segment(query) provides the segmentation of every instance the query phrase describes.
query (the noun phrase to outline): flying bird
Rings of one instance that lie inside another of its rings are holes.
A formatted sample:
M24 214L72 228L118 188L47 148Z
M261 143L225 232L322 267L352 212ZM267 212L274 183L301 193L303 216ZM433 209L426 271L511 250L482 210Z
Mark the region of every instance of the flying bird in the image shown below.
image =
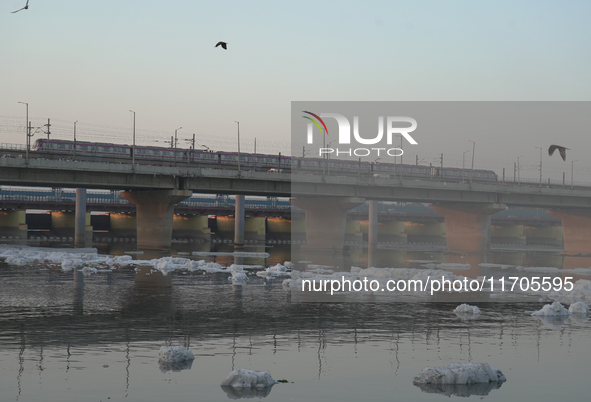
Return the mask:
M12 12L10 13L14 13L19 12L19 11L28 9L29 0L27 0L26 5L22 8L18 10Z
M548 150L548 153L551 157L556 149L557 150L558 150L560 154L560 155L565 162L566 158L566 150L570 148L567 148L562 146L556 145L551 145Z
M227 43L222 41L219 42L214 46L217 47L221 45L223 49L227 50Z

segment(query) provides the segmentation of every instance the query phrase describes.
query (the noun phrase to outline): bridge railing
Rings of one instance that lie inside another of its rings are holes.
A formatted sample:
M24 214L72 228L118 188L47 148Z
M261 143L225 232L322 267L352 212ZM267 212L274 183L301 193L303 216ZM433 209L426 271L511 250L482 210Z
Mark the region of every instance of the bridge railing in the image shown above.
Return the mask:
M554 180L547 178L549 179L543 179L541 183L541 187L546 187L575 188L587 188L591 187L591 182L587 182L564 180ZM540 179L525 178L517 179L509 178L505 178L505 180L500 179L498 183L513 184L531 186L540 186Z
M0 144L0 154L2 154L2 151L5 150L20 150L24 151L26 150L26 146L23 144L2 143L1 143Z

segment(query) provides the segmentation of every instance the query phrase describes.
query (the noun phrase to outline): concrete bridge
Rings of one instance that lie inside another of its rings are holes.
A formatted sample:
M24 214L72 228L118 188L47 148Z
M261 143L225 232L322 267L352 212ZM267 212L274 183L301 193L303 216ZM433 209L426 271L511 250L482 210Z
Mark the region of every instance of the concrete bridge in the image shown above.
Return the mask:
M41 241L60 241L74 236L75 191L61 188L47 189L25 189L19 187L0 190L0 220L0 235L9 239L27 239L27 232L29 239ZM173 237L177 242L202 243L210 241L214 243L231 241L234 237L234 226L235 200L227 195L207 196L195 195L176 204L173 225ZM378 242L390 244L423 243L446 244L445 217L422 204L402 203L378 203ZM264 198L245 198L245 242L253 244L267 241L271 243L305 242L304 210L293 208L289 202L274 197ZM491 242L514 246L528 244L562 246L562 233L559 220L538 209L513 208L495 213L491 217ZM137 237L136 229L137 221L134 204L120 197L119 191L99 191L87 192L87 211L107 213L92 216L87 212L86 235L89 242L92 234L95 242L131 241ZM347 215L345 243L360 245L368 241L368 203L351 209ZM31 209L51 211L48 213L26 212Z
M377 217L376 200L432 203L431 208L443 215L446 223L448 250L473 253L487 249L490 243L490 215L509 206L520 206L550 209L549 213L562 220L566 253L591 253L591 188L579 188L571 189L558 186L539 186L498 183L456 183L428 180L391 179L317 175L300 173L256 172L202 168L117 164L89 162L9 158L0 158L0 184L30 186L117 189L126 190L121 196L136 204L138 223L138 247L155 248L168 247L170 243L174 206L196 191L201 193L236 194L236 245L245 244L239 233L244 233L244 194L292 197L293 203L305 210L308 242L318 248L336 251L342 250L344 242L344 228L348 210L370 199L369 232L370 244L377 244ZM81 189L76 210L86 211L85 196Z

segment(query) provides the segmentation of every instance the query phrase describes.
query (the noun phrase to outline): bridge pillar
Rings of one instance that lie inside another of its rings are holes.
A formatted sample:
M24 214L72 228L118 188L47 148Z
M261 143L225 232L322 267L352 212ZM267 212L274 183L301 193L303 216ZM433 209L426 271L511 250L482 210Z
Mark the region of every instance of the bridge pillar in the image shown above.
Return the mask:
M291 198L290 203L305 211L306 243L305 250L315 252L342 252L344 245L345 232L347 219L347 211L365 202L364 198L344 197L315 197L305 198Z
M565 253L572 254L591 254L591 210L576 208L571 209L556 209L548 210L547 213L562 220L562 230L564 242L564 247Z
M136 205L137 233L137 245L138 249L165 249L170 248L172 239L173 222L174 208L177 203L191 196L192 192L187 190L137 190L135 191L125 191L121 193L122 197Z
M504 204L468 204L456 203L454 204L432 204L428 207L443 215L445 222L447 245L447 250L454 252L481 252L490 248L491 230L490 219L490 215L507 208Z
M236 247L240 247L244 246L245 240L244 236L245 224L245 195L235 195L235 217L234 221L235 225L234 236L234 244Z
M80 247L84 247L86 243L86 189L84 188L77 188L76 191L75 223L75 246Z

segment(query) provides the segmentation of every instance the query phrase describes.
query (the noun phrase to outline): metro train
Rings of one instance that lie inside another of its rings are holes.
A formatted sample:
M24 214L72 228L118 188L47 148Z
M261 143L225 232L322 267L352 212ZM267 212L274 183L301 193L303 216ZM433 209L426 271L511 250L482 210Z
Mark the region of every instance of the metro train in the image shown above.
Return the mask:
M497 176L495 171L418 165L368 162L350 160L292 157L279 154L275 155L262 154L240 153L240 161L241 169L248 170L279 172L295 172L355 176L382 178L398 177L439 179L450 181L459 181L468 180L488 182L497 182ZM135 163L154 164L191 164L196 166L234 169L238 166L238 152L222 152L150 146L135 146ZM82 157L97 161L119 159L131 159L133 151L132 146L120 144L61 140L55 139L37 139L34 144L33 151L60 155Z

